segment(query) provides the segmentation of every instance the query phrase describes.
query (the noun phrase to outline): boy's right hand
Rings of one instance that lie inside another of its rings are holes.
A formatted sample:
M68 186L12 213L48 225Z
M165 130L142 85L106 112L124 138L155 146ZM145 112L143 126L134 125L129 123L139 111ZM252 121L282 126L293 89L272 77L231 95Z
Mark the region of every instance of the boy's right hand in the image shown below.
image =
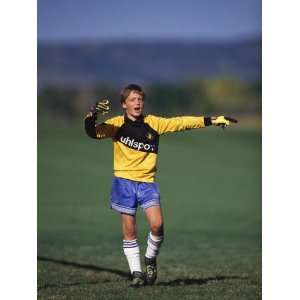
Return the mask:
M219 126L223 128L225 128L231 124L231 123L235 123L239 122L235 119L231 117L222 116L219 116L215 117L211 117L211 121L212 125Z
M97 102L96 103L91 109L90 112L95 115L98 115L100 113L103 115L107 114L109 112L110 108L110 101L108 99L104 99Z

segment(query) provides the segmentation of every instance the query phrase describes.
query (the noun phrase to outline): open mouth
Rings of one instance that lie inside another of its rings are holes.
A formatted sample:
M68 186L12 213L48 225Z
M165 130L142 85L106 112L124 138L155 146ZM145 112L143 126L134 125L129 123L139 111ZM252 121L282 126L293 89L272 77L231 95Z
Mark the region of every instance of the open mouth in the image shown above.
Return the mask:
M140 111L140 107L135 107L134 110L135 112L139 112Z

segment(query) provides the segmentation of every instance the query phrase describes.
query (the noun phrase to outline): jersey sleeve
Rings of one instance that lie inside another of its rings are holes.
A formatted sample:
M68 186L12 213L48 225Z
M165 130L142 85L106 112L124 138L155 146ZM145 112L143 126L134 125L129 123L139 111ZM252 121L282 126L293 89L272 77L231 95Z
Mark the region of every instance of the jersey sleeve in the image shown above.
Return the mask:
M109 119L104 122L100 124L96 124L96 117L91 114L88 114L85 119L85 128L86 132L91 138L100 139L109 138L113 138L116 132L119 128L120 127L122 122L120 117L116 117Z
M166 133L182 131L190 129L203 128L205 127L205 120L204 122L205 117L203 116L196 117L194 116L183 116L170 118L166 118L151 116L151 122L154 129L161 135Z

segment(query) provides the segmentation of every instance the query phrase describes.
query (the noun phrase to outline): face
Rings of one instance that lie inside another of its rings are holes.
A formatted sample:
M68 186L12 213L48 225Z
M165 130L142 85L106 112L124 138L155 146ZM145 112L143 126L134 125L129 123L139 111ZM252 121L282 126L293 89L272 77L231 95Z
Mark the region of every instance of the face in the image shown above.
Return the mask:
M126 99L124 103L122 103L122 106L125 111L126 112L128 117L134 120L143 114L144 105L144 101L142 96L136 91L131 91L129 95Z

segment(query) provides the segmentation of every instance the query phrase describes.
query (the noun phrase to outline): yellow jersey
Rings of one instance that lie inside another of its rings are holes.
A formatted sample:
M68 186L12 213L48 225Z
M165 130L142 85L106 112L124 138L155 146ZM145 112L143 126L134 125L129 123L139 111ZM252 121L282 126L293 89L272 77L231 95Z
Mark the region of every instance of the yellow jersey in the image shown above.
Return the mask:
M169 118L165 118L152 115L141 116L135 122L128 118L127 115L114 117L107 120L101 124L96 124L96 118L93 114L88 114L85 119L85 128L88 135L93 138L99 139L112 138L114 149L114 176L141 182L154 182L157 169L157 160L159 141L160 136L167 133L180 131L197 128L202 128L211 123L209 119L203 116L198 117L190 116L184 116Z

